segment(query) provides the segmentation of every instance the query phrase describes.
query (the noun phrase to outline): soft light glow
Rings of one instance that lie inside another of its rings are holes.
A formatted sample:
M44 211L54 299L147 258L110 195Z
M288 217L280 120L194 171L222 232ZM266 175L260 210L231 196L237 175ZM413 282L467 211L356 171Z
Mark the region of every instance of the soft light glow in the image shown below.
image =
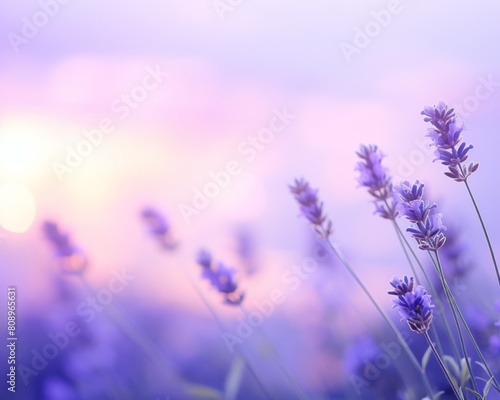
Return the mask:
M22 136L12 136L7 138L6 138L2 144L2 161L5 169L12 171L20 171L28 169L33 159L34 149L34 144L28 137Z
M20 233L27 231L34 221L36 213L36 207L34 199L30 191L23 185L16 183L5 183L0 188L0 225L7 230L11 232Z
M17 119L12 119L5 123L0 128L0 151L2 162L2 167L5 172L12 173L25 173L33 172L36 168L38 152L41 146L41 131L37 124L32 121L29 122Z

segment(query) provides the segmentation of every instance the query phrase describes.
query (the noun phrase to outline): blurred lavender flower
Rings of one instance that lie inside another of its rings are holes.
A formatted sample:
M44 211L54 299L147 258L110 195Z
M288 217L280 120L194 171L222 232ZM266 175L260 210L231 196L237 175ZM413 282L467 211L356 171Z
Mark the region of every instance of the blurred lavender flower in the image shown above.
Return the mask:
M356 340L348 346L344 354L344 363L346 371L353 374L357 374L364 377L365 373L365 368L368 360L373 360L380 353L380 349L376 344L372 336L364 335Z
M69 234L61 232L57 224L52 221L45 221L42 226L42 230L46 239L53 244L56 258L65 272L72 273L81 273L87 267L88 261L84 253L77 247L70 242Z
M361 145L359 151L355 153L363 160L357 163L356 170L360 172L358 179L359 185L367 188L369 193L375 198L375 213L384 218L394 220L396 216L395 205L398 200L394 197L391 177L389 176L388 169L382 166L382 161L385 156L376 145Z
M210 269L212 264L212 259L211 255L207 250L203 249L198 252L197 257L197 263L206 269Z
M500 354L500 318L498 321L493 324L497 328L495 333L492 334L489 338L489 342L490 350L496 355ZM500 300L499 300L495 302L495 306L494 307L497 312L500 313Z
M432 204L422 199L424 185L417 180L414 185L410 186L409 182L405 181L400 185L395 187L395 192L399 195L401 202L397 204L396 209L401 216L405 216L408 220L414 224L411 228L407 228L407 232L411 233L416 240L420 249L435 251L444 245L446 238L443 232L447 229L442 223L442 215L434 212L437 207L437 204Z
M77 249L74 245L72 245L69 238L69 234L65 233L61 233L58 226L55 222L49 221L45 221L42 228L46 239L52 243L54 247L56 256L61 257L68 257L75 253Z
M391 365L384 364L383 371L377 367L382 353L385 354L382 348L376 344L372 336L365 334L349 345L345 351L343 360L346 372L349 374L349 379L359 399L391 399L400 398L398 394L404 386L395 363Z
M409 279L405 276L404 281L394 276L389 283L396 289L387 292L391 295L398 295L397 299L393 300L393 308L397 308L402 318L402 321L407 321L410 329L418 333L424 333L429 329L433 316L433 308L435 307L431 302L431 297L421 285L414 287L412 278Z
M443 165L447 166L449 170L445 175L459 182L466 181L469 176L478 169L480 163L475 163L471 162L468 166L462 164L468 159L468 152L473 148L472 144L468 146L463 142L459 145L462 140L460 135L464 129L464 123L459 124L453 108L448 108L447 104L440 100L437 105L431 106L425 106L421 114L425 116L423 121L431 123L433 127L428 129L428 136L432 139L436 149L435 154L437 158L433 161L440 160Z
M222 262L218 262L216 269L214 267L211 254L205 250L200 250L197 255L196 261L203 269L202 274L202 278L207 279L214 288L224 295L226 304L237 305L241 304L244 298L244 293L237 293L238 286L234 280L234 273L237 271L233 268L228 267Z
M318 234L326 239L332 234L332 224L323 212L323 203L319 201L317 196L318 190L313 189L310 187L308 182L301 178L295 180L295 185L289 186L290 190L299 204L302 215L309 220Z
M141 216L144 221L149 229L149 233L159 241L163 248L170 250L177 247L177 243L173 241L170 235L170 225L163 215L153 208L149 207L141 211Z

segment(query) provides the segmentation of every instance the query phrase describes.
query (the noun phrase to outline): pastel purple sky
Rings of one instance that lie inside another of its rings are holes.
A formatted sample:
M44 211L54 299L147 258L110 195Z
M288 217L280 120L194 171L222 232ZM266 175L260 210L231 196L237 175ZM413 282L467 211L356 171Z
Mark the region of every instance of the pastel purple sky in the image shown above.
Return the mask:
M336 238L365 276L384 267L388 275L377 273L368 285L377 290L395 273L401 274L401 261L389 224L372 216L372 205L366 191L356 188L355 153L360 143L377 143L387 155L387 166L400 175L412 153L423 152L416 143L422 141L426 128L419 114L423 106L441 99L462 107L484 81L500 82L500 59L496 43L500 35L498 2L399 1L399 11L371 42L348 62L340 48L342 42L352 44L358 28L362 29L392 2L315 1L244 0L221 20L209 0L125 2L69 1L37 34L15 52L9 42L8 33L21 34L24 17L31 19L41 8L35 0L19 4L1 0L0 27L0 139L4 148L15 137L25 137L29 160L25 168L13 169L4 163L0 173L0 184L11 182L22 184L31 192L37 211L32 225L23 233L7 233L0 248L7 265L0 273L1 280L17 280L29 273L42 279L51 255L38 227L45 218L57 219L93 257L96 277L115 266L127 266L137 271L146 263L161 262L137 217L142 206L152 204L167 213L184 247L180 262L189 263L197 248L204 245L231 259L234 227L247 224L257 233L263 271L261 293L272 287L277 272L302 259L307 248L307 228L285 186L298 176L305 176L319 190L336 228ZM495 244L500 241L496 203L490 196L500 163L497 153L500 97L497 83L469 114L464 140L475 145L470 157L482 165L471 180ZM427 182L430 195L444 207L444 221L452 220L465 229L478 258L488 261L485 245L464 188L443 176L444 167L433 163L429 154L404 177ZM220 171L230 160L237 160L242 172L187 225L178 207L191 201L194 187L201 189L210 180L209 171ZM53 162L64 162L68 146L74 148L84 137L82 132L97 127L102 119L112 119L117 127L60 183L53 169ZM242 143L268 125L275 109L286 107L297 117L249 162L238 150ZM120 119L111 104L141 83L149 68L157 66L170 74L126 118ZM173 283L169 294L158 288L157 293L173 298L180 289ZM149 287L158 277L144 277L142 285ZM33 293L43 294L43 285L34 285ZM26 213L18 207L8 213Z

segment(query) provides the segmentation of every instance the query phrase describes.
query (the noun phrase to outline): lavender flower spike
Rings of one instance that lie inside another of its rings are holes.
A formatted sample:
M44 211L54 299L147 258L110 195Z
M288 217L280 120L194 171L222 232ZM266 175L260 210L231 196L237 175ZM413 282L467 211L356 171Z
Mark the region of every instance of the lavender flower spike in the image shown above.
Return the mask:
M414 285L414 278L410 276L410 280L406 275L403 280L399 279L395 275L390 282L391 286L393 286L394 290L388 291L388 294L393 295L405 295L405 294L413 291Z
M407 322L411 330L418 333L424 333L428 331L433 317L433 308L435 307L431 302L431 297L427 292L423 286L419 285L414 287L413 282L413 278L401 280L395 277L389 283L396 289L387 293L399 296L393 302L393 308L397 308L402 318L401 320Z
M356 164L356 170L360 172L358 179L359 185L367 188L369 193L373 196L376 209L374 212L384 218L394 220L396 216L395 206L396 202L393 193L392 181L387 169L382 165L382 161L385 156L375 145L361 145L359 150L356 154L362 159Z
M164 217L156 210L152 208L146 208L142 210L141 215L146 224L148 225L150 234L160 237L166 235L170 228L168 223Z
M55 253L57 257L69 257L73 255L77 250L75 246L71 242L68 233L61 233L58 226L55 222L49 221L45 221L42 228L46 239L50 241L54 247Z
M418 179L413 185L408 181L404 180L399 186L394 187L395 192L403 201L408 202L414 200L418 200L422 199L423 195L424 184L419 182Z
M81 274L88 267L88 261L87 257L83 251L72 243L69 234L61 232L57 223L50 221L45 221L42 228L45 238L53 245L55 256L60 268L66 273L77 274Z
M171 232L170 225L168 221L160 212L153 208L147 207L141 211L141 216L148 228L149 233L157 240L164 249L168 250L172 250L177 247L177 243L172 238Z
M457 122L457 117L453 108L449 108L443 101L439 101L437 106L425 106L421 114L425 116L424 121L432 124L432 128L429 128L427 136L431 138L436 149L435 154L437 158L433 161L440 160L443 165L447 166L449 171L445 172L445 175L459 182L466 181L469 176L478 169L479 163L472 162L468 165L462 165L468 159L468 152L474 147L471 145L467 146L464 142L460 143L462 141L461 134L464 129L464 125Z
M405 216L413 225L406 229L417 242L421 250L435 251L442 247L446 240L444 233L447 229L442 223L442 215L434 212L438 205L423 200L423 191L424 185L418 181L413 185L411 185L406 181L400 185L395 187L394 191L399 194L401 201L397 204L396 208L400 216Z
M244 298L244 293L237 293L238 286L234 279L235 269L226 266L223 262L219 262L216 269L214 267L211 254L205 250L199 250L197 257L197 263L203 268L202 277L210 282L211 286L215 288L219 292L224 295L225 298L224 303L232 305L240 305Z
M295 185L289 186L290 190L299 204L301 212L311 223L317 233L326 239L332 234L332 224L323 212L323 203L319 201L317 194L318 190L313 189L310 187L308 182L301 178L295 180Z

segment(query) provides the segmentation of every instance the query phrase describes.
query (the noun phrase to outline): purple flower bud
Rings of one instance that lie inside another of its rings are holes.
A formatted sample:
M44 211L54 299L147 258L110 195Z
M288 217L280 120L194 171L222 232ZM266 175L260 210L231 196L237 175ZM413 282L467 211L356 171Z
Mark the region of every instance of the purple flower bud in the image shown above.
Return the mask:
M54 248L56 257L60 267L64 272L74 274L80 274L88 267L88 260L86 254L72 243L71 242L68 233L61 233L57 224L51 221L47 221L43 224L42 229L47 240L51 242Z
M424 190L424 184L417 181L412 185L406 181L394 189L399 195L401 202L397 204L396 209L399 214L407 219L415 225L410 226L407 230L417 242L420 249L434 251L442 247L447 239L443 232L447 229L442 223L442 215L434 213L437 205L423 200Z
M167 233L169 229L169 225L165 218L156 210L152 208L147 208L142 211L141 215L143 219L149 228L149 232L154 236L163 236Z
M207 250L203 249L198 252L197 257L197 263L206 269L211 269L212 259L211 255Z
M369 193L375 198L375 213L384 218L393 220L396 216L395 206L397 202L393 192L392 182L387 169L382 165L382 161L385 156L375 145L361 145L360 150L356 153L362 160L357 163L356 170L360 173L358 179L359 185L367 188Z
M414 282L414 278L410 276L410 280L406 275L403 280L399 279L395 275L390 282L391 286L393 286L394 290L390 291L388 291L388 294L393 295L403 295L409 292L413 292Z
M42 228L45 235L46 239L50 241L54 247L56 255L59 257L68 257L72 255L76 252L76 247L71 244L68 234L61 233L57 224L51 221L45 221Z
M394 187L394 192L398 195L400 199L406 202L409 202L413 200L418 200L422 199L423 194L424 184L419 182L418 179L413 185L408 181L404 180L401 184Z
M448 167L448 171L444 174L456 181L464 181L474 172L478 169L479 163L470 163L468 166L463 164L468 157L468 152L473 148L472 144L468 146L463 142L459 145L462 140L461 134L464 129L464 125L457 122L455 113L452 107L450 110L444 102L439 101L437 106L425 106L421 114L425 116L424 121L432 123L432 128L429 128L427 136L431 138L436 149L435 153L436 157L435 161L440 160L442 164Z
M224 303L232 305L238 305L244 300L244 294L238 291L238 286L234 279L235 269L227 266L220 261L217 265L217 269L213 268L213 263L211 254L205 250L199 250L197 257L197 262L203 269L202 274L202 278L208 280L212 286L219 292L224 295L225 298Z
M325 238L328 238L332 232L332 225L331 221L327 219L326 215L323 212L323 203L318 200L317 193L318 191L311 188L308 182L301 178L295 180L295 185L289 186L289 188L300 206L300 210L303 216L310 221L317 233Z
M429 329L433 316L433 308L435 307L431 302L431 297L423 287L419 285L413 288L413 277L408 280L406 276L403 281L395 277L389 283L396 289L387 293L398 296L393 302L393 308L397 308L402 318L401 321L407 321L410 329L418 333L424 333Z

